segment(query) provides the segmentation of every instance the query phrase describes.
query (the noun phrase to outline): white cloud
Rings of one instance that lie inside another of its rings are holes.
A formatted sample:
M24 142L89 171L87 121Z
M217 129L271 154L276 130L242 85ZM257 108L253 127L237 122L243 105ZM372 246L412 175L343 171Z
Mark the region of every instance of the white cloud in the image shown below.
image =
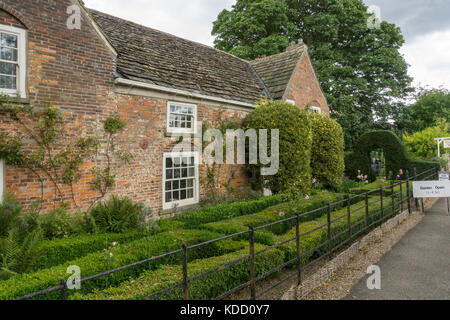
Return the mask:
M424 86L428 85L434 87L444 86L446 88L450 89L450 30L437 32L416 37L411 43L407 43L401 50L404 55L407 62L411 65L409 71L410 75L415 78L415 84Z
M133 0L84 0L86 7L94 9L159 30L187 39L212 46L214 38L211 36L212 24L216 19L221 10L225 8L230 9L236 0Z

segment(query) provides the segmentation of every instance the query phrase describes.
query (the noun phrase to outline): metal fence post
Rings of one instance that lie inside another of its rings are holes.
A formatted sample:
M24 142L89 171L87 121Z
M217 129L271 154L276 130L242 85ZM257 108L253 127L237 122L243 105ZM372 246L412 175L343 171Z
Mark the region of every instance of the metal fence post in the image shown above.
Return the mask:
M182 247L182 257L183 279L184 299L184 300L188 300L189 298L188 279L188 259L187 252L188 250L186 244L183 244Z
M402 185L403 183L401 180L400 185L400 213L404 212L403 211L403 189Z
M407 198L408 212L410 216L412 212L411 209L411 201L410 184L409 172L407 169L406 173L407 181Z
M366 230L367 230L369 226L369 192L366 192L365 195L365 214Z
M414 166L413 172L414 174L413 181L416 181L417 179L417 171L415 167ZM415 205L417 211L419 207L419 201L416 197L414 200L415 200Z
M255 260L254 239L254 228L250 227L249 241L250 249L250 296L251 294L250 300L256 300L256 289L255 268Z
M301 248L300 243L301 245L300 238L300 219L299 214L297 214L296 219L296 239L297 259L297 271L298 285L301 285L302 281L301 268Z
M63 300L67 300L67 283L65 279L62 279L61 282L62 287L61 290L61 299Z
M327 224L328 242L328 253L331 254L332 247L331 238L331 206L329 203L327 206Z
M395 215L395 189L394 191L395 187L393 183L392 186L392 193L391 197L392 201L392 217L396 216Z
M381 213L381 217L380 221L383 222L384 218L384 212L383 195L383 187L381 187L380 190L380 199Z
M347 212L348 228L348 232L349 242L351 241L352 237L352 233L351 216L351 206L350 197L348 197L347 200Z

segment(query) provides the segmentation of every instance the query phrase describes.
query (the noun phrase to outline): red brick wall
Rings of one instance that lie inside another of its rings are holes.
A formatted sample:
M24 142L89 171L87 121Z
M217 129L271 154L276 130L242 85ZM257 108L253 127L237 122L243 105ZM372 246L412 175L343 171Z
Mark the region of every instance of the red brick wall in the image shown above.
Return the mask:
M306 52L303 56L297 68L294 73L293 77L284 97L284 100L292 100L296 102L296 104L302 108L313 105L321 108L323 114L329 114L329 110L327 102L316 76L308 54Z
M162 203L163 152L171 152L175 142L166 135L167 99L120 94L114 91L114 56L91 25L86 16L82 17L81 30L67 30L66 23L68 16L65 9L73 3L68 0L0 0L0 8L10 13L0 11L0 24L23 26L28 30L28 51L27 90L31 104L36 107L47 106L49 103L62 110L69 124L66 143L71 144L81 136L101 135L103 122L107 116L117 112L128 123L125 131L118 137L117 146L130 153L135 157L129 166L119 161L113 164L113 172L116 176L117 184L110 194L128 196L153 208L156 216L161 213ZM14 194L27 207L32 201L40 199L42 189L38 179L28 170L12 166L6 166L6 183L7 191ZM309 59L304 58L295 76L293 85L290 91L299 105L305 105L315 99L326 109L326 103L312 75ZM95 165L94 161L105 161L94 157L83 166L83 175L81 181L74 187L75 199L82 208L87 208L98 195L90 188L93 177L91 170ZM221 114L223 118L241 121L247 112L228 109L224 111L201 102L198 106L198 120L209 122L217 120ZM244 166L228 166L220 169L222 183L226 181L233 171L235 178L232 182L232 186L241 190L246 187L247 183ZM43 190L44 196L43 210L53 209L54 189L50 181L45 181ZM3 115L0 115L0 131L20 135L18 128ZM70 200L70 187L63 187L64 198L60 201ZM200 190L201 199L206 193L205 187L201 185ZM140 146L145 141L150 145L145 150ZM184 102L179 96L169 100ZM221 191L226 190L222 184Z

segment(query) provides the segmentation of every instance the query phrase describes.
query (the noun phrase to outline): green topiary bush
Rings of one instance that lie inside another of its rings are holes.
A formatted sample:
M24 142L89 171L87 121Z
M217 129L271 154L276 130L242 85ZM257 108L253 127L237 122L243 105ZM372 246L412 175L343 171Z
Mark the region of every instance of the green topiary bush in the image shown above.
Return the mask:
M257 165L248 165L248 169L252 173L252 177L255 182L254 186L261 187L264 185L275 194L285 192L300 196L309 193L311 186L311 143L312 139L311 126L308 116L305 111L296 106L286 102L280 101L270 101L264 100L258 104L255 110L248 114L243 123L243 130L256 129L259 138L259 129L268 129L268 138L267 143L269 151L267 154L271 154L271 129L279 129L279 169L277 174L270 176L260 176L261 167L266 167L260 163Z
M316 181L326 187L337 187L341 184L344 173L345 166L344 161L344 134L341 126L334 120L324 115L314 113L310 115L310 119L312 130L312 139L311 160L312 176Z
M350 154L347 154L345 158L345 172L348 177L355 179L358 175L358 169L363 174L368 175L370 181L374 181L376 177L370 166L370 153L377 149L383 149L386 160L386 172L398 173L401 168L404 172L408 171L411 177L415 167L418 174L430 169L440 170L440 164L436 162L426 161L416 159L407 153L405 147L397 136L390 131L381 131L373 131L363 135L359 140L357 144L357 150Z

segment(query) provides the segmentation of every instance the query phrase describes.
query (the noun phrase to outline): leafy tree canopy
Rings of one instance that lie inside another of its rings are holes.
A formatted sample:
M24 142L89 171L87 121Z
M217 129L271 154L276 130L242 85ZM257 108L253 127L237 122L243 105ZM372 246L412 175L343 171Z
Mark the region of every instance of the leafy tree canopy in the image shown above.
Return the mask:
M400 29L393 24L381 22L379 28L369 28L367 8L361 0L238 0L231 11L223 10L214 23L212 34L216 37L215 46L245 59L255 59L263 54L270 55L284 51L291 41L301 39L308 45L311 58L330 106L332 116L340 123L344 130L347 149L352 149L355 141L362 133L375 129L392 129L392 115L398 115L403 105L400 101L411 91L411 79L407 74L407 64L399 52L404 40Z
M403 109L396 122L398 126L399 130L409 133L412 133L424 130L435 125L436 121L441 118L450 119L450 91L443 89L421 89L417 95L417 101L409 107Z

